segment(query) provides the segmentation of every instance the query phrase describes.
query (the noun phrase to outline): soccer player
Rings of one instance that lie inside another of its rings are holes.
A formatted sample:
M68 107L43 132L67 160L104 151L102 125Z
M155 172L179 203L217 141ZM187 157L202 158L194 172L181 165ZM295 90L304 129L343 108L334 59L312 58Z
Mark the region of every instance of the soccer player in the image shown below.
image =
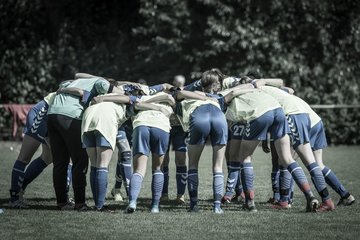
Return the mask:
M175 100L169 94L163 93L159 93L155 95L147 97L146 96L142 97L142 101L146 101L149 98L155 98L163 95L163 100L159 100L159 103L152 103L157 106L157 110L153 110L141 111L134 117L133 122L134 129L133 136L133 154L134 172L130 180L129 195L129 204L124 212L128 213L132 213L136 210L138 198L146 171L147 160L151 151L152 155L152 194L151 213L159 213L159 204L164 181L164 176L161 170L161 166L163 162L164 156L167 150L169 141L170 124L169 117L173 111L171 106L175 104Z
M54 167L53 172L54 189L55 189L57 204L58 209L68 209L72 207L67 203L66 184L67 180L66 178L67 166L71 157L73 163L72 172L72 180L75 202L75 209L81 211L89 209L85 202L86 173L88 166L88 157L86 151L82 148L81 135L81 124L83 112L88 105L89 101L83 103L77 98L71 95L61 93L55 96L53 103L49 108L48 113L48 128ZM78 79L70 83L68 87L75 87L87 92L87 100L91 99L95 96L102 94L113 92L114 87L104 78L90 78Z
M314 211L319 203L314 197L302 168L292 159L290 148L290 139L288 135L290 131L285 115L279 103L274 98L266 94L259 92L254 92L241 95L233 99L230 104L226 113L226 118L234 124L231 127L232 134L230 144L231 159L230 164L233 170L230 171L228 177L234 181L238 178L237 170L240 166L243 187L245 195L245 203L242 208L251 212L257 212L254 200L254 192L253 183L254 179L253 168L251 161L251 156L255 150L259 142L266 139L267 132L270 132L272 139L274 139L275 146L280 159L281 164L289 170L297 184L303 192L307 201L307 211ZM232 87L233 78L226 78L223 83L224 88ZM234 88L242 87L241 85Z
M13 166L11 181L10 198L9 206L13 208L28 208L28 205L24 202L23 197L26 188L48 165L52 163L52 156L48 141L46 141L48 132L47 129L47 112L57 92L54 92L49 94L41 101L31 108L27 116L26 123L24 130L24 137L19 155ZM69 94L80 97L81 95L77 89L62 89L71 83L68 81L60 84L60 87L57 93L63 92ZM32 161L31 160L41 143L42 148L42 152L40 156ZM69 164L67 173L68 179L71 174L71 165ZM66 201L70 201L68 197ZM29 164L29 167L25 167Z

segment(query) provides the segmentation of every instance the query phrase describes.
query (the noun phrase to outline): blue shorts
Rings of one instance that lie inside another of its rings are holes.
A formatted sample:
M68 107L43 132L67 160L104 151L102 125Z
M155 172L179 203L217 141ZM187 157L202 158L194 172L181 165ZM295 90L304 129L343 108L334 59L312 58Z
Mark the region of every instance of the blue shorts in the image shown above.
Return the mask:
M303 114L298 114L288 115L287 118L288 122L291 132L290 136L291 140L291 144L295 150L299 145L302 145L310 142L310 133L309 135L311 123L310 119L308 114L302 113Z
M99 131L95 130L94 131L86 132L83 135L83 147L86 148L92 148L99 147L112 148L111 145Z
M33 106L27 115L26 124L24 128L23 133L27 135L32 137L43 144L46 144L45 140L45 136L46 138L48 134L47 125L47 118L48 104L43 100Z
M132 144L132 137L133 129L131 120L130 119L126 121L125 121L118 130L118 132L116 138L117 142L121 140L127 139L131 148Z
M267 132L270 132L271 139L275 141L276 140L290 133L290 130L284 113L281 107L273 110L271 110L265 113L259 117L247 123L236 123L232 125L230 129L231 131L231 138L233 139L255 141L262 141L267 139Z
M184 132L182 126L173 126L171 130L170 131L170 136L168 152L170 149L170 142L172 145L172 150L175 151L183 152L187 152L187 146L185 141L186 137L187 134Z
M152 127L143 126L139 126L134 129L133 134L133 156L139 154L149 156L150 152L159 155L164 155L167 151L169 143L169 136L170 134L158 128Z
M190 128L189 135L190 133L189 145L204 145L206 142L208 137L210 136L212 145L226 145L228 136L228 129L227 122L225 116L221 110L215 106L211 104L206 104L198 107L190 116Z
M320 120L317 124L310 129L310 143L313 151L320 150L318 149L323 149L327 147L327 143L326 136L323 124L322 120L321 122Z

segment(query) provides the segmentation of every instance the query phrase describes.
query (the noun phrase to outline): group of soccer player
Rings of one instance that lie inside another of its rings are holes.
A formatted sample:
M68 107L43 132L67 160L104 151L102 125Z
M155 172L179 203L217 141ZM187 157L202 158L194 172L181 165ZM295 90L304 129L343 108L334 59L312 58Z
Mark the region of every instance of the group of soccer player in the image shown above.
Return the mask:
M327 189L327 184L341 196L338 205L350 206L356 200L343 186L333 171L323 164L322 151L327 146L324 128L321 119L304 100L294 95L294 90L284 86L283 79L271 78L257 78L251 74L239 77L226 76L218 68L203 72L201 79L186 86L184 76L176 76L171 84L165 83L152 86L133 82L122 81L81 73L75 74L75 80L62 82L56 92L51 93L33 107L27 117L23 142L19 155L13 166L10 193L10 208L29 208L23 197L26 188L49 164L53 162L53 182L58 210L115 212L105 205L108 183L109 165L116 147L118 148L118 161L116 165L115 184L111 191L116 201L124 201L120 190L123 185L129 202L124 212L131 213L136 212L138 199L147 167L148 159L151 153L152 181L151 185L152 197L150 212L159 213L160 201L168 201L169 171L169 156L170 144L175 152L177 197L176 204L186 204L185 190L188 186L189 212L199 212L198 197L199 180L198 168L203 150L208 141L212 147L213 191L214 200L213 212L219 214L223 213L222 205L235 199L241 202L243 211L256 212L252 155L261 142L265 152L271 152L272 166L271 176L273 195L269 201L273 209L290 209L293 201L293 192L295 183L305 195L307 212L321 212L334 210L335 206ZM293 158L295 151L310 174L312 182L321 199L321 204L315 197L303 169ZM90 185L95 207L89 207L85 201L86 179L90 161ZM40 144L43 150L41 156L31 161ZM227 164L227 181L224 181L223 166L224 157ZM69 197L69 186L72 185L74 199Z

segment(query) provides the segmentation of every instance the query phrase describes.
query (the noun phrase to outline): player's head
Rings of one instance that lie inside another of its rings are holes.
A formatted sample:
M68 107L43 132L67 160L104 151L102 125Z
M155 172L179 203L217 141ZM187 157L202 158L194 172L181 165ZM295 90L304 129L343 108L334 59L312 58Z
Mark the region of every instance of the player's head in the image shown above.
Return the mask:
M221 84L223 80L225 75L221 73L222 72L218 69L213 69L206 71L202 74L201 83L202 87L204 92L211 93L215 93L220 90L221 90Z
M186 81L184 76L182 75L178 75L174 76L174 79L172 83L173 85L174 86L178 88L180 88L184 87L185 83L185 81Z

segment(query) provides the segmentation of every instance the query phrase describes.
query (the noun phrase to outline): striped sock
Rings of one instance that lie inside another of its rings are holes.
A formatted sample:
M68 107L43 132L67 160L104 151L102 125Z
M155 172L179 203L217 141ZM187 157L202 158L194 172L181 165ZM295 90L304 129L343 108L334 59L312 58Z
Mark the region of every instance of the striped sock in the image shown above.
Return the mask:
M176 169L176 176L177 194L180 195L184 195L186 189L187 177L187 167L185 166L177 166Z
M115 187L116 189L120 189L122 185L122 176L123 174L121 172L121 162L120 157L117 162L116 168L115 179Z
M190 208L193 208L196 204L197 206L198 198L198 186L199 182L198 175L198 170L196 169L189 169L188 172L188 188L190 200Z
M26 165L26 164L18 160L16 160L13 166L12 172L11 185L10 193L11 199L10 199L13 203L13 201L17 201L19 198L19 193L22 187L22 186L24 179L25 172L24 172Z
M24 180L22 185L22 189L25 190L28 184L30 184L34 179L40 175L43 170L47 167L47 165L40 156L30 163L28 167L26 169L24 176Z
M130 180L132 176L132 155L131 151L125 151L121 153L121 170L122 178L125 182L124 183L127 195L129 195L129 186Z
M228 177L226 185L226 189L225 196L233 197L235 187L238 182L240 167L240 162L230 161L228 167Z
M283 202L288 202L289 200L289 194L291 186L291 183L292 177L290 173L285 167L281 166L280 167L280 201Z
M134 173L131 178L130 182L129 191L129 199L130 201L134 201L136 202L141 189L141 187L143 180L143 176L138 173Z
M349 193L344 187L338 179L336 175L332 170L325 166L325 167L322 171L323 174L325 178L326 183L334 190L343 198L347 197L350 195Z
M162 194L168 194L169 177L169 168L168 166L164 166L162 170L164 178L163 188L162 190Z
M91 165L90 172L90 184L93 197L95 204L96 205L97 205L97 201L96 186L96 167L92 166Z
M254 190L253 186L254 182L254 177L253 166L251 162L249 163L243 163L241 166L241 178L245 195L245 202L248 203L254 200Z
M224 176L222 172L214 172L213 177L213 186L214 204L214 208L220 208L221 206L221 200L223 192L224 184Z
M271 174L271 180L273 193L273 197L275 200L279 200L280 198L280 180L279 182L280 172L279 167L275 166L273 166Z
M310 173L312 181L315 187L322 199L324 201L328 200L330 197L329 193L326 187L326 184L325 179L321 170L320 169L320 168L316 162L315 162L308 165L307 168Z
M288 170L292 176L294 180L306 197L313 197L313 194L310 188L310 186L306 177L304 173L302 168L299 166L297 162L293 162L288 166Z
M151 189L152 187L152 202L151 206L158 206L159 204L162 191L164 183L164 175L162 171L160 170L155 170L154 172L153 170Z
M100 209L104 206L105 202L106 194L107 190L108 178L108 169L106 168L97 168L96 171L96 190L97 202L96 206L99 210Z

